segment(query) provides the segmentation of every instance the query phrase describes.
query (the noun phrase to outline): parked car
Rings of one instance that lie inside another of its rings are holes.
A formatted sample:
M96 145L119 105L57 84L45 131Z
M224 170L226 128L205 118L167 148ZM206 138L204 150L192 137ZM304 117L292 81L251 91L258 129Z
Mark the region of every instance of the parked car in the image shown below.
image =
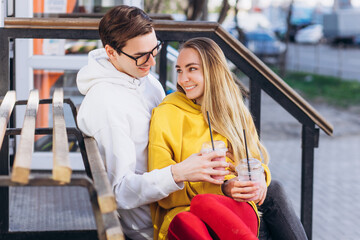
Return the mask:
M278 40L275 35L272 31L266 30L260 29L262 30L257 30L249 32L245 32L246 40L245 44L248 48L250 50L257 55L281 55L285 50L285 44Z
M298 31L295 36L295 41L299 43L317 44L318 43L322 40L324 35L323 32L323 26L320 24L312 24Z
M249 31L243 31L244 38L239 39L239 34L235 27L227 30L231 33L234 37L238 39L251 51L265 62L270 63L277 63L280 57L285 51L286 47L284 43L280 41L272 30L268 29L257 29Z

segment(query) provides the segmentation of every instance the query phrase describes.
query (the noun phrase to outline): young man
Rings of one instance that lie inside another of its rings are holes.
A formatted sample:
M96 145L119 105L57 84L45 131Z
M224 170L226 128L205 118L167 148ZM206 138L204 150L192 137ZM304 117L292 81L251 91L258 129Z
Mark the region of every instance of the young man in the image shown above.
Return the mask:
M78 125L83 133L96 139L103 160L104 160L109 179L115 194L123 230L127 237L134 239L153 239L153 228L148 204L157 201L182 188L184 181L205 181L221 185L223 182L210 177L210 175L227 175L228 171L213 170L217 167L228 167L227 163L216 161L212 162L211 159L218 156L216 152L201 156L194 154L183 162L163 169L147 172L147 150L149 125L152 109L160 103L165 95L160 83L149 73L151 67L155 65L154 58L161 49L162 43L157 39L152 25L152 21L141 9L125 6L117 6L106 13L99 25L99 32L104 48L95 50L89 53L88 65L82 68L78 73L77 82L79 90L85 97L82 103L77 117Z

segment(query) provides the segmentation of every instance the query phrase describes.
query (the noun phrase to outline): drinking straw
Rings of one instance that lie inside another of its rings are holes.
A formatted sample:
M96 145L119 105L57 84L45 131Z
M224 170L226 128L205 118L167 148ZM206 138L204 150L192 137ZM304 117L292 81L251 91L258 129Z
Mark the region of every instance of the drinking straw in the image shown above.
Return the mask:
M208 122L210 133L211 141L212 145L212 149L215 150L214 145L213 137L212 132L210 120L209 116L209 112L207 110L207 116Z
M245 144L246 155L247 159L247 163L249 175L249 181L251 181L251 172L250 168L249 161L248 151L246 138L245 129L243 129L244 138Z

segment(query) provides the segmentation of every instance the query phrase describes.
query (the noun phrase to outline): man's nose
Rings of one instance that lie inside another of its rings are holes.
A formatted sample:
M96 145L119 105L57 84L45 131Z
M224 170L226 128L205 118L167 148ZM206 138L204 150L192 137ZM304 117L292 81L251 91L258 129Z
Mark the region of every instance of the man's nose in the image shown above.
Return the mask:
M148 60L149 65L154 66L156 63L155 58L151 53Z

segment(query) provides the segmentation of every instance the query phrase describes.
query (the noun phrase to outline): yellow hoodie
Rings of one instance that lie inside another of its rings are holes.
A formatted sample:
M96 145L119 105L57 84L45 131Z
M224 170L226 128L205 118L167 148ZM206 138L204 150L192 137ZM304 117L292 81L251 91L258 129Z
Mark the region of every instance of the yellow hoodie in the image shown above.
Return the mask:
M150 126L149 139L149 171L156 169L160 169L180 162L184 160L194 153L199 153L203 142L211 141L209 129L205 121L201 112L201 106L195 104L182 93L176 92L167 96L159 106L153 110ZM173 193L167 197L155 203L151 204L151 212L154 229L154 240L161 239L167 239L167 232L170 223L177 213L185 211L189 211L192 198L198 194L210 193L222 195L221 186L205 182L184 182L184 188ZM227 144L227 139L214 131L213 136L214 140L222 140ZM266 177L269 185L270 182L270 172L265 164ZM256 205L252 202L249 203L257 213ZM235 175L227 175L225 179L232 179ZM226 158L228 162L232 162L230 159Z

